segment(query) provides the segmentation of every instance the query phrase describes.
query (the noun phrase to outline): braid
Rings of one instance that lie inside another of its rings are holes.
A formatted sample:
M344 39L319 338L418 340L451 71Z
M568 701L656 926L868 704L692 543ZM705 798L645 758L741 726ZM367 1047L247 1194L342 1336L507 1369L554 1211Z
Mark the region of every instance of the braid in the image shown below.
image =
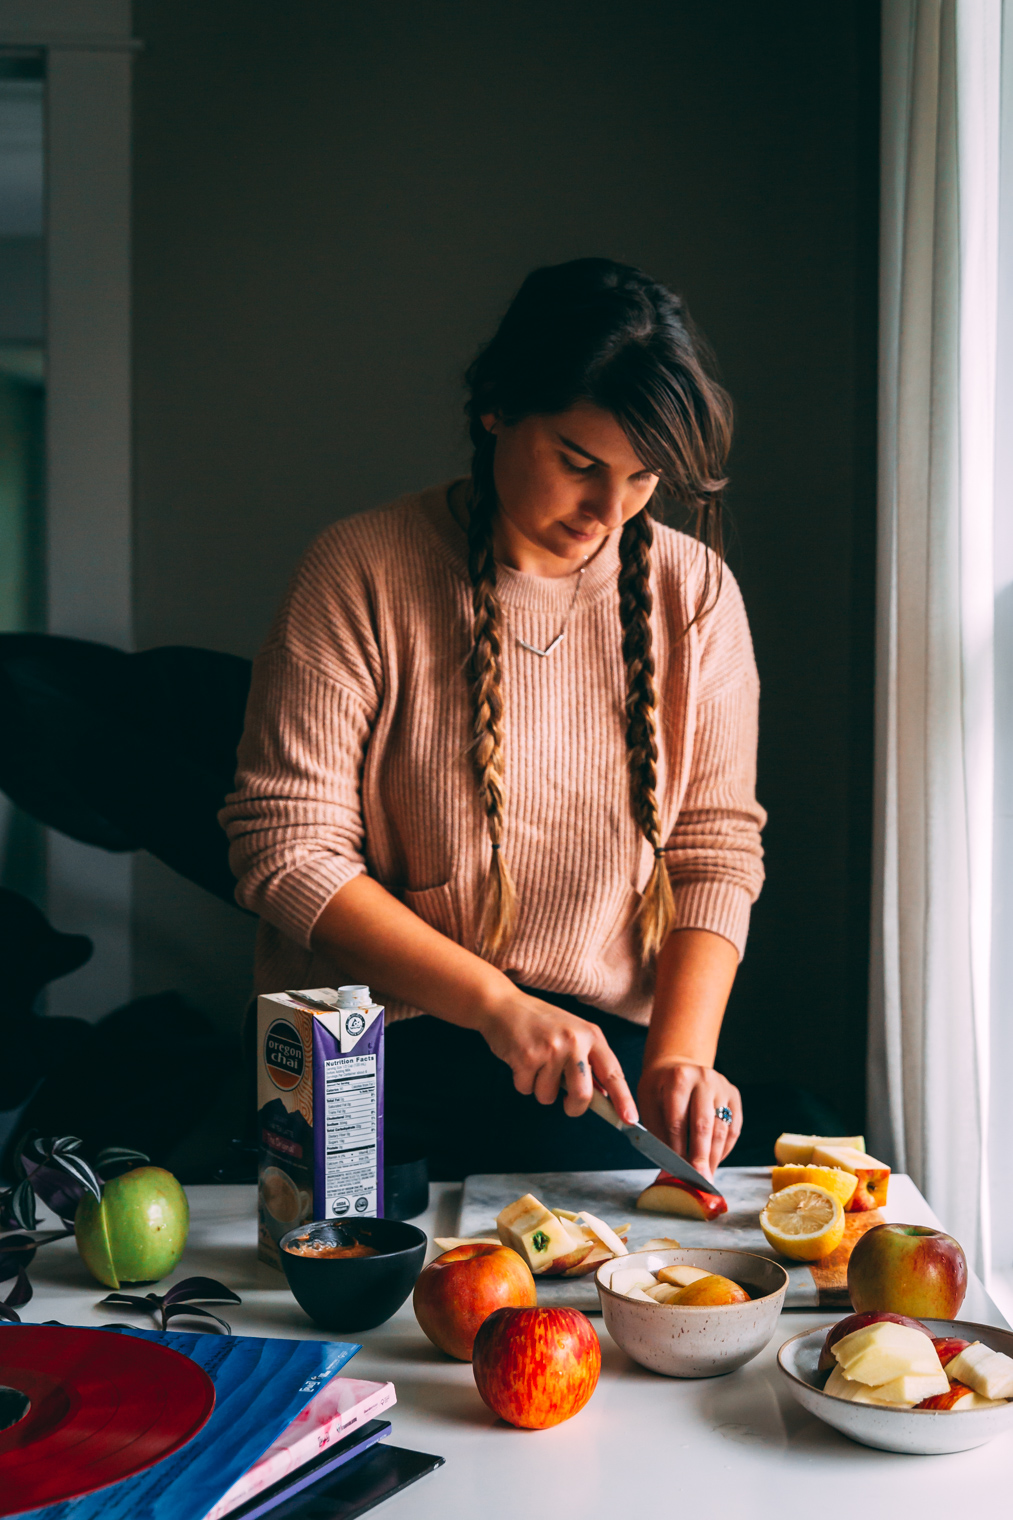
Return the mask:
M484 889L478 948L486 958L494 961L511 939L516 913L515 887L502 850L504 823L504 706L501 685L500 605L496 591L496 575L492 535L496 500L491 478L491 456L494 442L489 438L488 458L475 458L468 525L468 567L473 589L473 628L469 672L473 713L473 761L492 846L492 858Z
M626 672L626 737L631 788L631 805L635 820L654 851L654 864L639 913L641 952L645 965L662 946L671 930L675 909L671 885L661 846L661 826L656 795L658 751L655 712L657 701L654 680L655 669L651 620L653 600L650 585L650 551L653 540L653 522L646 507L626 523L620 539L619 589L623 655Z

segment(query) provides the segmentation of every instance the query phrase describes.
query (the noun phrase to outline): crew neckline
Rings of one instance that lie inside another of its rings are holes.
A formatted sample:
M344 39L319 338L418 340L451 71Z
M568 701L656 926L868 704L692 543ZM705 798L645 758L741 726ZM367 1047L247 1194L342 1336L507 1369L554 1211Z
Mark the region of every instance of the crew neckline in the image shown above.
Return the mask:
M514 569L497 560L496 590L502 605L539 611L554 612L568 607L573 599L575 577L580 569L567 576L545 577ZM445 556L461 579L468 583L466 535L450 511L448 493L462 478L458 478L421 492L419 498L422 517ZM619 532L612 532L584 570L580 596L574 609L574 616L584 607L616 588L619 568Z

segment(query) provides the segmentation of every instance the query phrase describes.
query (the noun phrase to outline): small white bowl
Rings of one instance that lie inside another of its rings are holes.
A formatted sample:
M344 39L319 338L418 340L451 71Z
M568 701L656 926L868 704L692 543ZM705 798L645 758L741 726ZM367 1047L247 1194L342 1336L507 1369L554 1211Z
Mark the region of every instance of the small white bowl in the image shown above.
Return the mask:
M788 1275L779 1264L754 1254L730 1249L700 1248L647 1251L616 1258L600 1266L595 1278L605 1324L614 1341L634 1360L648 1369L668 1376L689 1378L708 1377L731 1372L756 1356L772 1338L788 1284ZM662 1267L675 1264L691 1266L730 1278L756 1295L748 1303L717 1306L677 1306L630 1298L611 1289L612 1272L639 1267L655 1272Z
M1013 1402L998 1408L953 1412L898 1408L852 1403L821 1392L827 1374L817 1372L820 1352L830 1325L796 1335L782 1345L778 1353L778 1364L795 1399L808 1411L858 1444L898 1453L924 1455L953 1453L978 1447L1013 1428ZM921 1320L934 1337L955 1337L970 1341L980 1341L996 1350L1013 1356L1013 1332L975 1323Z

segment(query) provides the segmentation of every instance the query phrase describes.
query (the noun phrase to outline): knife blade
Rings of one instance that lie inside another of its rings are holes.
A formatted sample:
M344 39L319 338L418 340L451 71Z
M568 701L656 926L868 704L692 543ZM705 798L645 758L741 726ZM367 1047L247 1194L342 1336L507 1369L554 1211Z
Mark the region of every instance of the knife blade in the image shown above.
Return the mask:
M622 1133L634 1147L655 1164L667 1172L703 1191L716 1196L722 1196L719 1189L677 1153L638 1123L626 1123L620 1117L608 1097L596 1087L591 1098L590 1110Z

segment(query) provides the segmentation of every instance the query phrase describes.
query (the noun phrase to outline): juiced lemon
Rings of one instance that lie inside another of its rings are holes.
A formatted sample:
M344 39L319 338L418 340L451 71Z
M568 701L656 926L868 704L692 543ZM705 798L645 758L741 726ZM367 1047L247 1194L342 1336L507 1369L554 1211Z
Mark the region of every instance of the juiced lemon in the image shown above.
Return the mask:
M794 1184L772 1193L760 1217L760 1224L767 1241L782 1254L794 1260L813 1261L825 1257L835 1250L843 1239L845 1228L845 1214L839 1198L825 1188L807 1182Z
M839 1199L842 1207L846 1208L854 1194L857 1183L857 1176L840 1168L810 1164L773 1166L772 1171L772 1188L775 1193L798 1183L808 1183L824 1189Z

